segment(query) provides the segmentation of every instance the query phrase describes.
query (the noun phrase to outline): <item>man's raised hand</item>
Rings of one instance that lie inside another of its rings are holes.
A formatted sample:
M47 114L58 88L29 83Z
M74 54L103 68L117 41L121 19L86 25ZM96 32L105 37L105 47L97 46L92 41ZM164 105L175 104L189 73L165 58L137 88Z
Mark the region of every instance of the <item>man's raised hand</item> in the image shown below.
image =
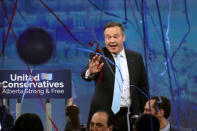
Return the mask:
M88 76L92 75L96 73L100 72L104 64L103 62L101 63L100 64L101 56L95 55L92 59L91 61L89 58L89 72Z

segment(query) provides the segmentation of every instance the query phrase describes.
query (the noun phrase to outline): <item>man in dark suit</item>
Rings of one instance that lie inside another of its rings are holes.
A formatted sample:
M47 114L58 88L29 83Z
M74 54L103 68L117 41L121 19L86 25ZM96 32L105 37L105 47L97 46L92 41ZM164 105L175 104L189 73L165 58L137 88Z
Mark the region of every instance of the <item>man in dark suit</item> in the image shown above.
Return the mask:
M161 96L154 96L152 97L151 97L149 101L146 102L144 109L144 113L147 114L151 114L158 118L160 125L160 131L177 131L177 129L175 127L171 126L168 120L168 118L170 115L171 110L171 106L170 102L167 97Z
M106 47L105 47L99 51L100 55L95 55L90 58L88 66L82 71L82 78L87 81L94 80L96 86L94 96L92 100L91 105L89 116L88 124L89 126L90 119L94 113L98 110L105 110L114 114L116 118L114 124L114 129L125 131L127 130L127 114L129 109L131 115L138 114L142 113L145 104L147 100L148 91L146 74L143 62L142 56L138 53L124 48L125 34L123 26L119 23L113 22L109 22L111 23L106 24L104 30L104 36ZM113 100L115 96L114 93L115 80L116 80L115 76L117 64L115 61L117 61L117 57L119 55L119 60L120 65L119 70L121 73L122 82L120 87L121 91L119 93L121 97L120 100L120 109L116 110L119 112L112 111L112 104L115 103Z

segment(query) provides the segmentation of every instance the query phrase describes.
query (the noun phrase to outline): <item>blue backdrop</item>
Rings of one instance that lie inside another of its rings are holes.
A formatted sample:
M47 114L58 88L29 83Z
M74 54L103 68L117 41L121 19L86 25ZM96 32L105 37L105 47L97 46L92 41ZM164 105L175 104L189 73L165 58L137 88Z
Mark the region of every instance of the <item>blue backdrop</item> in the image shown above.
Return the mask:
M24 30L30 27L38 27L42 28L51 34L56 45L56 51L52 57L47 63L37 66L29 66L33 69L72 69L72 81L74 89L73 96L75 98L74 103L80 107L80 119L82 124L86 123L89 110L89 106L94 90L93 82L88 83L82 80L80 73L82 69L88 63L89 53L81 49L86 49L90 51L95 51L97 46L102 47L105 45L103 40L103 28L106 23L110 21L116 21L122 23L126 30L126 38L125 47L139 52L143 55L144 61L148 75L151 96L156 95L162 95L167 97L171 100L172 106L172 112L170 120L174 125L178 125L182 129L188 130L197 129L196 121L197 121L197 69L197 52L195 43L197 40L197 17L195 16L197 1L195 0L120 0L113 1L107 0L78 0L74 1L66 0L1 0L0 13L0 49L5 51L0 55L0 69L27 69L26 64L21 60L16 51L16 40ZM61 99L52 99L52 118L59 130L63 130L65 125L65 100ZM33 112L38 114L41 118L44 124L46 119L44 110L41 107L39 99L24 99L23 104L23 112ZM16 100L12 99L10 103L10 111L15 117L15 104Z

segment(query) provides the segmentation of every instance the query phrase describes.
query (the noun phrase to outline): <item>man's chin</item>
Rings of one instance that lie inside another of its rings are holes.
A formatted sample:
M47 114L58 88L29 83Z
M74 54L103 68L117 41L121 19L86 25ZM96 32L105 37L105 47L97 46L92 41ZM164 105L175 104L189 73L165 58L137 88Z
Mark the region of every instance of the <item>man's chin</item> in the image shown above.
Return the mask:
M110 50L109 49L110 53L117 54L117 50Z

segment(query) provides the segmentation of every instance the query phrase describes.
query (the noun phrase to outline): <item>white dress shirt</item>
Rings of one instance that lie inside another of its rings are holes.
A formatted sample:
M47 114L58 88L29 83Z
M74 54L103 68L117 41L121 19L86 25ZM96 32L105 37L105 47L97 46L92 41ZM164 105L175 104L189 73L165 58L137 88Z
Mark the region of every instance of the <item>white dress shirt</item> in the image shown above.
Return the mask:
M120 106L123 107L127 107L131 105L130 94L130 83L129 74L127 60L124 48L119 54L120 54L120 70L122 74L123 82L122 88L121 101ZM114 54L113 54L112 55L114 59L115 61L116 59L115 60L116 55Z

